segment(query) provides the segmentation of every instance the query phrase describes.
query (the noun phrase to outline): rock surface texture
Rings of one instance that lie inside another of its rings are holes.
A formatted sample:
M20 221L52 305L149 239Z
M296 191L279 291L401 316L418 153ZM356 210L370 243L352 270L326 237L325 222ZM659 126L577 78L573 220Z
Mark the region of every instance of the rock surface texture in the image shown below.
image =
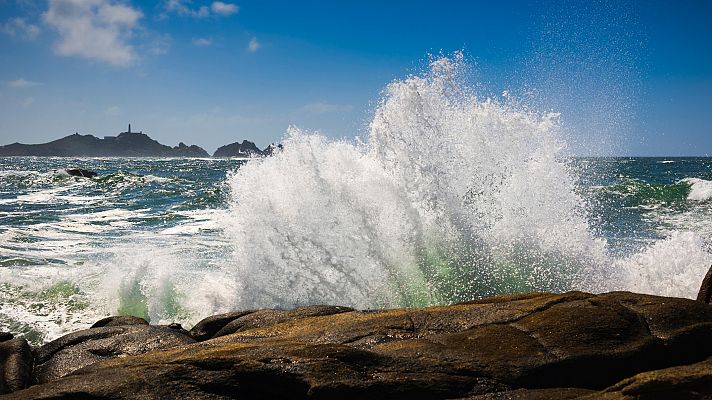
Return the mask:
M712 306L699 301L617 292L598 295L573 292L562 294L536 293L498 297L455 305L414 309L355 311L344 307L314 306L285 311L269 310L237 312L207 318L192 329L189 336L185 330L142 325L106 326L73 333L35 350L35 376L40 384L4 396L8 399L153 399L176 398L213 399L241 398L350 399L593 399L712 398Z
M700 290L698 294L697 300L709 304L712 302L712 266L711 266L703 280Z

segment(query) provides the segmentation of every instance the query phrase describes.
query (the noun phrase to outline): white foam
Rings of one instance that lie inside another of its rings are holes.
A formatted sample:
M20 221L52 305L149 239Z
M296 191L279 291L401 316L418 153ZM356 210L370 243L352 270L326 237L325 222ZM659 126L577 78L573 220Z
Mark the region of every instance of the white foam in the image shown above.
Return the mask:
M690 191L688 195L688 200L699 201L706 201L712 199L712 181L696 178L683 178L680 182L690 185Z
M712 262L712 253L702 237L693 232L679 232L675 231L668 238L654 243L641 252L615 262L614 267L616 271L609 283L607 289L618 289L667 296L695 298L701 282Z

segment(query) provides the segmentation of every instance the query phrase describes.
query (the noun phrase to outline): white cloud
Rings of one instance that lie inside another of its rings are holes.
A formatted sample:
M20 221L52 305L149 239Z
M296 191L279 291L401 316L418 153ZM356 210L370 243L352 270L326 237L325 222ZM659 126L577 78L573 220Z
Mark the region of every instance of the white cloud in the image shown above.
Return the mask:
M209 7L204 5L199 7L192 7L192 0L166 0L164 3L164 8L167 13L173 13L182 16L187 16L197 18L205 18L212 15L219 16L229 16L235 14L239 11L239 7L234 4L217 1L213 2ZM167 15L163 13L163 17L167 17Z
M248 50L251 52L255 52L261 47L261 43L258 41L256 37L252 37L248 45Z
M0 32L4 33L13 37L21 37L27 40L33 40L37 38L41 31L38 26L27 22L24 18L17 17L7 21L0 26Z
M58 54L66 56L77 56L109 63L116 66L128 66L135 62L137 55L133 47L129 42L138 21L143 15L141 11L128 5L111 0L50 0L48 9L43 15L44 21L59 33L59 40L55 45L55 50Z
M15 88L25 88L42 85L42 83L27 80L23 78L18 78L18 79L10 81L6 83L8 87Z
M104 112L105 115L108 116L120 116L122 111L120 107L114 105L114 106L107 107Z
M192 2L189 0L167 0L164 7L167 12L171 12L183 16L190 16L198 18L203 18L209 16L211 10L206 6L202 6L196 9L190 8L187 4Z
M236 4L226 3L219 1L214 1L211 6L213 13L220 15L227 16L235 14L239 12L239 8Z
M334 104L322 102L315 102L313 103L307 104L297 109L297 113L302 114L306 114L319 115L329 113L347 112L353 110L353 106L349 105L344 105Z
M213 42L214 41L210 38L193 38L192 40L192 44L196 46L211 46Z

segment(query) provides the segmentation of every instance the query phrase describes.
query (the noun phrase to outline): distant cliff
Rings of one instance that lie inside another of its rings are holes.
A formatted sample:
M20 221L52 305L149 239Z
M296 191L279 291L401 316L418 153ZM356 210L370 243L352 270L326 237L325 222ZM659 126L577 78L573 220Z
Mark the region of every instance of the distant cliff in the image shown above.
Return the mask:
M171 147L164 145L144 134L138 133L124 132L115 137L109 136L101 139L91 135L84 135L74 134L45 144L24 144L16 143L0 147L0 156L52 156L75 157L211 157L205 150L195 145L188 146L182 143L175 147Z

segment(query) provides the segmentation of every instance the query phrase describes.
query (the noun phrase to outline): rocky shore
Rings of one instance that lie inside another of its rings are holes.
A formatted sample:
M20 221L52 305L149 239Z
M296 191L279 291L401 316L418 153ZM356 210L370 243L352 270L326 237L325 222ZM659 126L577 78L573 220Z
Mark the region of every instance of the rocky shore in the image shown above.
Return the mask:
M188 331L177 324L156 327L137 317L108 317L86 330L75 332L33 349L22 339L4 335L0 347L0 388L8 399L34 399L299 398L332 399L380 398L435 399L589 399L712 398L712 306L703 301L618 292L595 295L579 292L559 294L533 293L496 297L460 304L426 308L359 311L339 306L312 306L287 310L255 310L235 312L208 317Z

